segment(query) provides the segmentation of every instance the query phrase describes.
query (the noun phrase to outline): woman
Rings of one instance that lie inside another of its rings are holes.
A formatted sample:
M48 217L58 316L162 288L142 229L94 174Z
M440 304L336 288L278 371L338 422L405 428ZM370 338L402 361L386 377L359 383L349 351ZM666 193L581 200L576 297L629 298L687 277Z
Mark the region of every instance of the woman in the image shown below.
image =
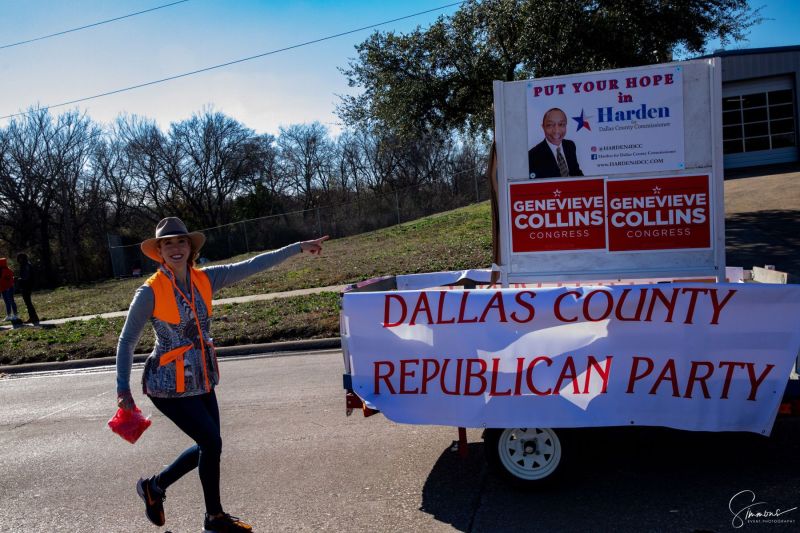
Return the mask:
M154 237L141 243L143 253L160 264L160 268L135 293L117 348L117 387L119 407L129 410L135 409L129 383L134 349L147 321L151 321L156 334L156 344L145 364L142 380L144 393L161 412L196 442L157 475L137 481L137 492L144 501L146 514L152 523L161 527L165 521L163 505L166 488L197 466L203 490L206 510L204 525L205 532L240 532L253 530L250 526L223 511L219 494L221 445L219 412L214 389L220 378L214 347L209 332L209 324L212 313L211 298L215 291L277 264L298 253L321 254L321 244L328 236L298 243L233 264L208 267L202 270L194 268L194 262L205 240L203 233L188 231L180 219L169 216L158 223Z

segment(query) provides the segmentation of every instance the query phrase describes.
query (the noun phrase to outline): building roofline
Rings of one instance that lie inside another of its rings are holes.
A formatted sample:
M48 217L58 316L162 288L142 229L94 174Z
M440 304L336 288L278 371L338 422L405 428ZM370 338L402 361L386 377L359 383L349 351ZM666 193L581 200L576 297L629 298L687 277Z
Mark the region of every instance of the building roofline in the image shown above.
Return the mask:
M793 52L800 52L800 45L792 45L790 46L769 47L759 48L742 49L732 50L718 50L712 53L698 57L698 59L717 57L722 57L757 54Z

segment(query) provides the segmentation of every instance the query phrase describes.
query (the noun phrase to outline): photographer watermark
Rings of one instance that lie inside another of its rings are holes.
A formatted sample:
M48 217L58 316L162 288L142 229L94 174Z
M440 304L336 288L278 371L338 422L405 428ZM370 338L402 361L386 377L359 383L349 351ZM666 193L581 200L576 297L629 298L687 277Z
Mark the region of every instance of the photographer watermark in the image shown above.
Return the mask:
M788 514L798 510L796 506L789 509L784 509L772 507L766 502L757 500L756 494L751 490L747 489L739 492L732 497L729 502L729 509L733 516L731 524L733 528L741 528L747 524L790 524L795 523L795 519Z

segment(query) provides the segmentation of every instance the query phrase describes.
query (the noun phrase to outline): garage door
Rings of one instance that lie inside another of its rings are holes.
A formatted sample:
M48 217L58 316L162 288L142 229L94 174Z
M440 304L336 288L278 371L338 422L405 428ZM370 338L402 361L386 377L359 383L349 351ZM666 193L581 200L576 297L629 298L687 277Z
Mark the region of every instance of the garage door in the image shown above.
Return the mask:
M752 81L727 83L723 85L723 148L725 168L736 168L798 161L798 136L797 131L794 86L789 76L761 79Z

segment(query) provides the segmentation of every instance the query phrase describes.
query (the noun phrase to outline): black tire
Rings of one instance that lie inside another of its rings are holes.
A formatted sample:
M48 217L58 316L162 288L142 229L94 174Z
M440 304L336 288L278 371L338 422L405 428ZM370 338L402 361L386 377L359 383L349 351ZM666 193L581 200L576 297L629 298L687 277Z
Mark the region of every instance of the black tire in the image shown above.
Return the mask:
M490 469L515 487L526 489L534 489L551 486L559 481L564 471L564 446L563 431L556 434L555 430L548 428L520 428L494 429L485 430L484 436L486 456Z

